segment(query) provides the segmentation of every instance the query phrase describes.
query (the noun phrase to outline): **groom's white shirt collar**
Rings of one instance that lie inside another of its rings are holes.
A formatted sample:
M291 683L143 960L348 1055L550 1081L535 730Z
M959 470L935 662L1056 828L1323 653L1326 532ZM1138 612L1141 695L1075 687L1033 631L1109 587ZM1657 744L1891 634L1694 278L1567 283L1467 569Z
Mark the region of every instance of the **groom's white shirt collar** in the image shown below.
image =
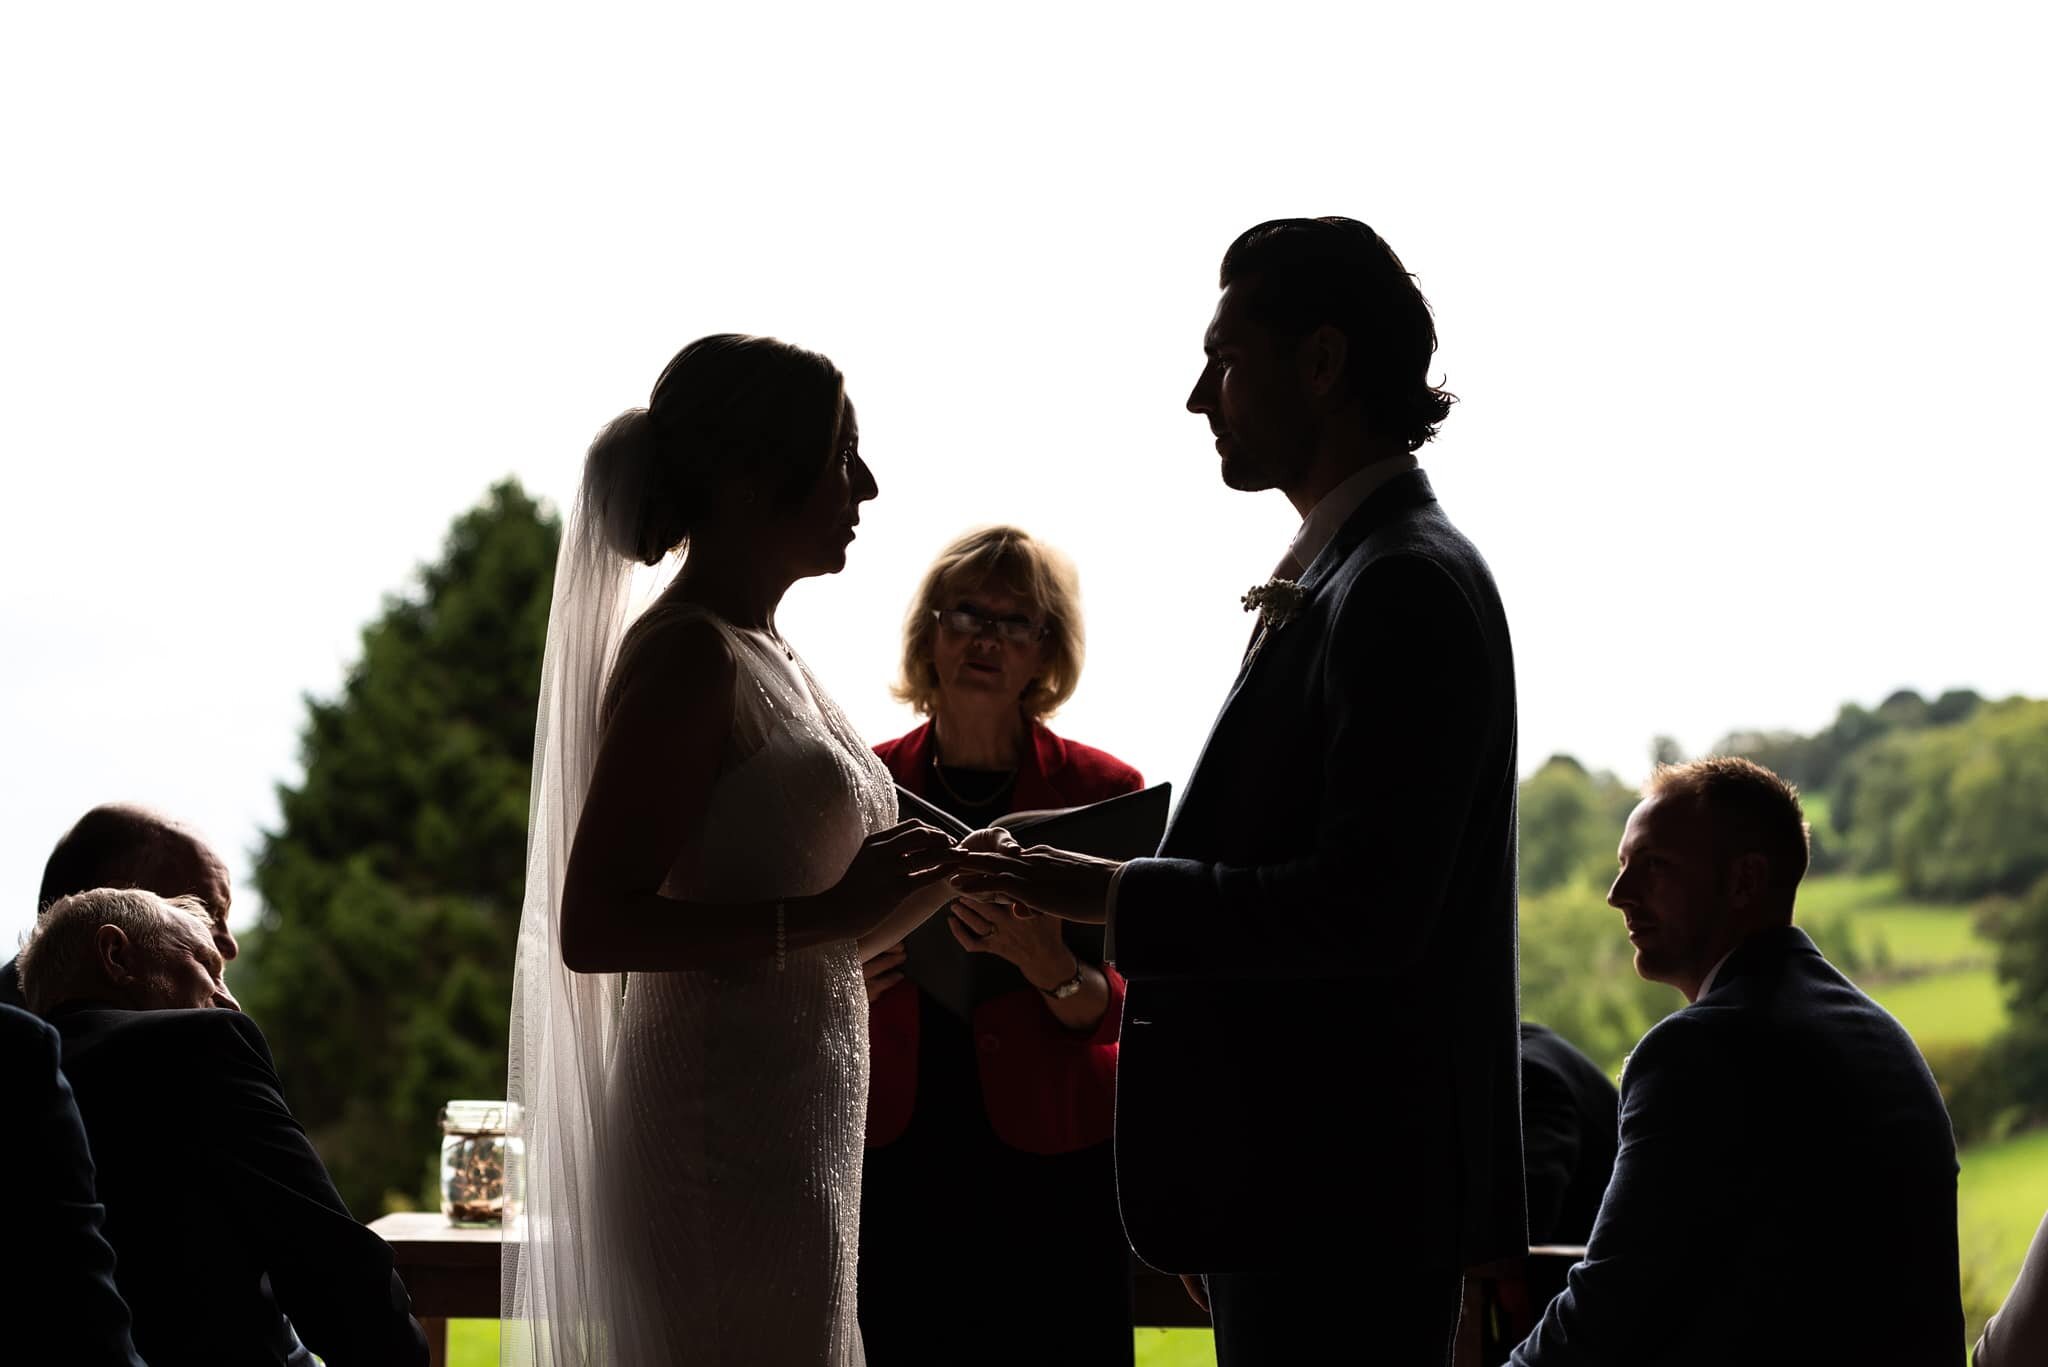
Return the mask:
M1290 545L1289 554L1295 573L1285 577L1301 578L1349 519L1371 494L1392 480L1419 467L1417 459L1411 452L1371 462L1329 490L1309 511Z

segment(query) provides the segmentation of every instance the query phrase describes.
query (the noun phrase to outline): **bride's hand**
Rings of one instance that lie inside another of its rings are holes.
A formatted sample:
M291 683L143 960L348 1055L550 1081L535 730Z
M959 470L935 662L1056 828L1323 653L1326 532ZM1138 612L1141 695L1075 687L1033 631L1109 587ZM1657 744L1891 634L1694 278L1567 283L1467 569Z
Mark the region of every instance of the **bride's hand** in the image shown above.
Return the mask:
M907 899L928 888L933 888L959 865L959 852L947 833L913 819L868 836L838 884L817 897L823 923L839 935L857 939L878 926Z
M1021 846L1007 830L998 826L975 831L960 841L958 848L968 852L1016 853L1021 851Z
M1019 914L1037 913L1067 920L1101 924L1106 918L1108 892L1120 862L1043 846L1018 848L1013 844L998 851L970 851L963 848L956 857L960 868L949 880L956 892L984 901L1009 902Z

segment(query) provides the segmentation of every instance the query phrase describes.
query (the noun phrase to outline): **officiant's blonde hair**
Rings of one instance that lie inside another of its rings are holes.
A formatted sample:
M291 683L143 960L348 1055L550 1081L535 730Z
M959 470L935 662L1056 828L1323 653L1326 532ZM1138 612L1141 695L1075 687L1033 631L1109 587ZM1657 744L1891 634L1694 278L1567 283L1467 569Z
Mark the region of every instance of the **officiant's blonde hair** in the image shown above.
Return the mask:
M949 600L983 587L998 587L1026 601L1049 629L1042 643L1043 667L1020 698L1023 711L1036 721L1048 718L1075 693L1086 649L1077 572L1068 557L1013 526L997 525L970 531L947 545L924 575L906 617L900 675L891 692L925 716L934 715L941 694L933 655L934 611L951 606Z

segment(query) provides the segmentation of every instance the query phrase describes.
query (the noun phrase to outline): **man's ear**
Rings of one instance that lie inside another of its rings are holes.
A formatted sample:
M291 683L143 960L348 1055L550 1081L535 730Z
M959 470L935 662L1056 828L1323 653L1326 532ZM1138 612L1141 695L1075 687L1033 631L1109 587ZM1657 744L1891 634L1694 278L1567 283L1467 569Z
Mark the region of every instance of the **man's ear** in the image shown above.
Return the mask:
M101 977L110 984L123 986L137 978L139 965L135 961L134 946L123 930L113 924L102 924L95 933L93 945L95 965Z
M1738 855L1731 867L1729 889L1731 906L1738 909L1749 909L1761 901L1768 886L1769 865L1765 856L1755 851Z
M1298 355L1304 385L1310 395L1321 398L1335 394L1342 384L1348 356L1348 338L1337 328L1326 324L1318 327L1302 340Z

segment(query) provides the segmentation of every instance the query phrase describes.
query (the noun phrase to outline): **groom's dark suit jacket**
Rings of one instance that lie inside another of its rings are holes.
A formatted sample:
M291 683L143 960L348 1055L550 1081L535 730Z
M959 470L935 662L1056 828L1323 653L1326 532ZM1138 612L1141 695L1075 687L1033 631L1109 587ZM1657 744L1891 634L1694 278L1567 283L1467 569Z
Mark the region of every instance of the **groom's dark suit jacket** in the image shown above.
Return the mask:
M135 1346L152 1367L279 1367L297 1351L292 1325L330 1367L425 1367L428 1350L387 1245L350 1216L308 1139L286 1107L266 1042L250 1018L229 1010L134 1011L78 1004L50 1013L63 1041L63 1058L93 1150L108 1237L118 1255L117 1283L133 1312Z
M1408 1272L1445 1270L1522 1252L1526 1246L1519 1120L1516 949L1516 710L1509 632L1489 571L1415 470L1371 494L1304 574L1300 616L1267 636L1229 694L1155 858L1128 863L1117 884L1113 928L1116 964L1129 980L1117 1087L1116 1140L1120 1205L1133 1248L1151 1265L1178 1272L1249 1272L1306 1264L1398 1262Z
M1829 965L1802 930L1789 926L1755 935L1724 962L1706 994L1647 1033L1625 1066L1621 1086L1620 1151L1586 1254L1512 1361L1520 1367L1658 1367L1841 1363L1936 1367L1963 1362L1964 1320L1960 1304L1955 1151L1949 1120L1934 1081L1906 1030Z

